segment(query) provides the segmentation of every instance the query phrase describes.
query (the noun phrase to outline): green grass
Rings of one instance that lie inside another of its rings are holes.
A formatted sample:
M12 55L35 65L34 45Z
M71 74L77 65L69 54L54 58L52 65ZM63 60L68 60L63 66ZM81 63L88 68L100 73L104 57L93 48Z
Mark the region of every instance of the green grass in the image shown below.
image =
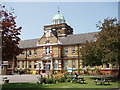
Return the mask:
M2 88L116 88L120 85L117 84L119 84L114 78L113 82L114 81L113 83L112 81L110 85L106 84L104 85L100 85L99 82L97 86L93 81L95 79L91 77L85 77L86 80L84 84L82 84L78 83L74 84L70 82L68 83L69 82L64 83L50 84L42 84L38 85L37 83L15 83L3 84Z

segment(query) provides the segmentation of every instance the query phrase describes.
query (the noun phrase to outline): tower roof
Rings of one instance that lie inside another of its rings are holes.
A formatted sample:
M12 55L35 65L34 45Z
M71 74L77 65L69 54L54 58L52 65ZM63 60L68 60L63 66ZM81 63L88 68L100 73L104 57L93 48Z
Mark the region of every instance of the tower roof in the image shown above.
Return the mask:
M65 23L65 19L63 15L59 13L61 12L59 10L58 13L53 17L52 24L58 24Z
M57 19L65 20L64 16L61 14L60 13L56 14L53 18L53 20L59 20Z

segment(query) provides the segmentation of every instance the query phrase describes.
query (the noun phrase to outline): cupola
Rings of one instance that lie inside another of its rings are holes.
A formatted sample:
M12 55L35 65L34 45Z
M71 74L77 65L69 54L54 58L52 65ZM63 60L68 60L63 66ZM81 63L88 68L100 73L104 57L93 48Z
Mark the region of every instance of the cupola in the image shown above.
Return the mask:
M65 23L65 19L63 15L59 13L61 12L59 10L58 13L53 17L52 24L60 24Z

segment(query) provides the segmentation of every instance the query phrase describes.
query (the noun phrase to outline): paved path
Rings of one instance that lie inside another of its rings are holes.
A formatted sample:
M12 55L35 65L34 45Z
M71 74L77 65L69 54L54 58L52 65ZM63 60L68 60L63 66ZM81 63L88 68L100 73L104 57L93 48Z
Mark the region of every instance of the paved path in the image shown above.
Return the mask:
M37 77L39 77L39 75L31 75L33 74L29 75L23 75L25 74L21 75L0 75L0 83L2 83L2 78L6 76L9 78L9 83L13 83L26 82L35 82L36 84L37 80ZM95 75L91 76L86 76L82 75L84 76L80 75L80 77L101 77L99 76L93 76ZM43 74L43 76L46 76L46 74Z
M26 82L37 82L37 79L38 75L3 75L1 76L0 77L0 81L2 81L2 78L6 76L9 78L9 83L13 83Z

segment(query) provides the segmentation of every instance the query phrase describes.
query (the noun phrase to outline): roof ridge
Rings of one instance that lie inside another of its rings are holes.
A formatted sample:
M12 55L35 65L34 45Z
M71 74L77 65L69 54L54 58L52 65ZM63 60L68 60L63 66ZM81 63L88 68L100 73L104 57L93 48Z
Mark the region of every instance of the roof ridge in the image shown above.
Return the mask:
M99 33L97 32L89 32L87 33L82 33L69 35L67 36L77 35L81 35L93 33Z
M41 39L39 38L36 38L32 39L20 40L21 41L26 41L30 40Z

